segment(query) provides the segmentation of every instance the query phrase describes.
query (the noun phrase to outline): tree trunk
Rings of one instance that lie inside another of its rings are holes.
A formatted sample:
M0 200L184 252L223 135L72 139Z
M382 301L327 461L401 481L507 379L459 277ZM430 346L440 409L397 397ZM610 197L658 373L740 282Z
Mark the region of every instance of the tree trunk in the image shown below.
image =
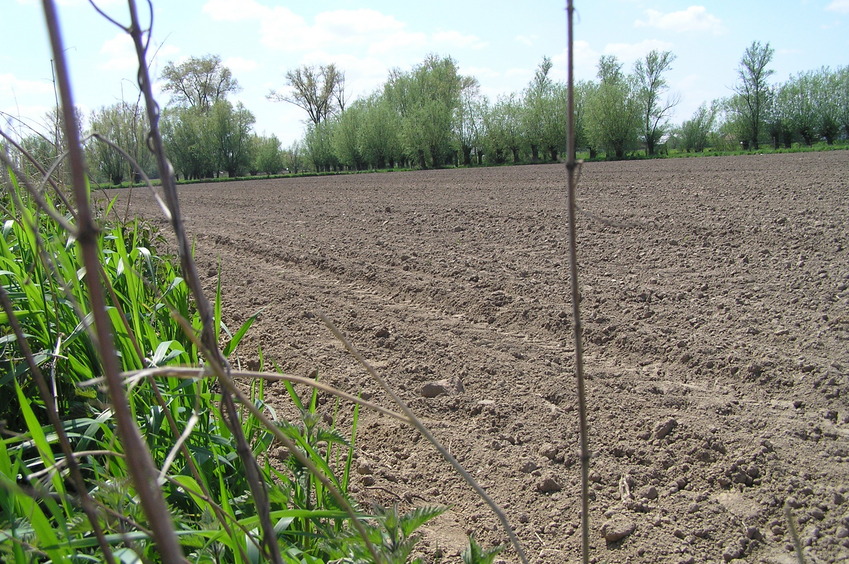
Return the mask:
M471 166L471 147L463 145L462 147L463 159L463 166Z
M531 146L532 158L532 162L536 163L539 159L539 149L538 145L532 144Z
M519 154L519 148L517 147L512 147L511 149L513 156L513 163L517 165L520 161Z

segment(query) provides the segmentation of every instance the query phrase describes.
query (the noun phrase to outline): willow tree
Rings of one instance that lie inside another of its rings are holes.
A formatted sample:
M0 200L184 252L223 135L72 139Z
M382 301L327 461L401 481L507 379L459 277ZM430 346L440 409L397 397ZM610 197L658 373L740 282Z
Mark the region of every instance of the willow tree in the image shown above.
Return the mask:
M656 145L667 131L669 127L669 120L672 110L680 100L680 96L668 93L669 86L663 74L671 70L672 64L676 57L672 52L652 50L643 59L639 59L634 66L634 77L636 81L637 95L640 107L642 136L645 142L648 155L654 155Z
M462 90L471 84L474 79L460 76L456 61L449 57L441 58L435 55L430 55L410 72L392 71L384 89L384 95L401 118L401 134L407 154L422 168L429 166L438 167L445 163L452 154L455 110L460 106Z
M286 72L287 90L281 91L271 90L267 96L269 100L291 103L307 112L310 124L317 126L344 111L346 102L345 95L345 74L333 64L314 66L305 65Z
M745 137L743 141L754 150L758 149L764 119L768 104L768 96L770 91L768 78L775 72L767 67L771 62L775 51L767 42L764 46L759 42L755 41L746 49L738 67L738 80L735 90L738 100L735 106Z
M622 72L622 65L615 56L601 56L598 66L598 83L587 95L585 118L589 145L596 147L603 148L609 157L623 159L627 151L637 146L637 142L640 129L640 109L632 79Z
M217 102L225 100L228 95L238 92L240 88L230 69L223 65L220 57L216 55L208 55L203 57L192 57L179 65L169 62L163 70L161 77L165 82L163 91L171 93L173 102L181 106L196 109L202 113L207 113Z

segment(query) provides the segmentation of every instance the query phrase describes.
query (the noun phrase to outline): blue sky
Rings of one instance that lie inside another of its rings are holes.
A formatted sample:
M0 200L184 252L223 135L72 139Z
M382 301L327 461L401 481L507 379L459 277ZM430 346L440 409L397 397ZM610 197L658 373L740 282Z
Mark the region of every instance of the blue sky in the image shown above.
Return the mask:
M306 114L291 104L268 101L265 96L272 89L285 88L285 71L300 66L334 63L346 73L349 101L372 92L384 83L390 68L410 69L430 53L453 56L463 73L477 77L483 94L493 100L499 95L523 90L544 55L553 58L555 78L565 80L565 0L479 1L336 0L290 2L270 0L154 0L153 43L158 50L153 67L156 75L169 60L179 62L191 56L219 54L243 88L236 98L255 114L257 132L277 135L286 147L302 136ZM688 119L701 103L728 96L735 82L738 62L751 41L769 42L775 50L772 80L780 82L801 71L849 65L849 0L720 0L700 3L665 0L576 0L576 77L593 79L600 55L617 55L629 71L634 61L652 49L671 50L677 57L667 78L681 98L673 119L676 123ZM86 0L58 0L58 5L77 103L85 113L123 99L134 101L137 94L130 39L94 13ZM40 1L32 0L0 0L0 111L38 123L53 103L50 58ZM128 21L125 1L102 0L97 3L117 20ZM0 125L9 130L5 116ZM160 95L163 106L169 97Z

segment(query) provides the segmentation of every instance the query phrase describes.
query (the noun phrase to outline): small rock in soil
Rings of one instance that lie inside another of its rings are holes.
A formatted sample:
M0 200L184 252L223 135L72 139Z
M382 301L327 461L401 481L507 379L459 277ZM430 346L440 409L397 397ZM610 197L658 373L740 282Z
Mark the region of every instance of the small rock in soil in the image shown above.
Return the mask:
M545 443L540 447L539 454L549 459L554 459L557 454L557 450L556 446L550 443Z
M655 486L645 486L638 491L638 496L644 499L653 500L658 497L658 492Z
M674 418L670 418L655 425L653 432L653 436L657 439L662 439L666 437L670 432L678 426L678 422Z
M559 492L562 488L560 484L553 475L546 475L540 477L536 485L536 489L541 493L550 493Z
M607 542L616 542L626 537L634 532L636 528L636 524L631 520L624 516L620 515L614 515L602 524L601 529L601 534Z
M445 380L428 382L423 385L420 392L423 397L428 398L433 398L450 394L451 387L449 382Z

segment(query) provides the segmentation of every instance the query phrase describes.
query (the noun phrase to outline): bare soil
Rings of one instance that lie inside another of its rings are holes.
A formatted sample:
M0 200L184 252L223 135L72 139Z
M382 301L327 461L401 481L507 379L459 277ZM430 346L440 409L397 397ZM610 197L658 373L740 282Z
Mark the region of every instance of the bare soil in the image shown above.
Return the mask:
M580 178L578 231L591 450L591 507L593 562L795 562L784 506L790 509L809 563L849 560L849 153L838 152L584 164ZM388 406L385 396L314 314L324 311L506 511L533 562L574 562L580 555L580 475L567 238L565 172L562 164L206 184L180 187L183 212L210 288L220 264L228 323L233 327L260 309L262 314L239 353L243 368L257 368L258 347L266 360L297 376L317 372L321 380ZM390 418L365 413L358 432L359 457L353 491L363 503L449 506L449 511L427 529L419 551L429 560L456 561L469 533L486 545L508 543L494 516L428 444ZM131 210L152 219L159 217L148 195L136 190ZM271 387L270 401L285 411L285 390ZM332 417L337 404L328 400L322 409ZM508 547L500 558L512 563L516 556Z

